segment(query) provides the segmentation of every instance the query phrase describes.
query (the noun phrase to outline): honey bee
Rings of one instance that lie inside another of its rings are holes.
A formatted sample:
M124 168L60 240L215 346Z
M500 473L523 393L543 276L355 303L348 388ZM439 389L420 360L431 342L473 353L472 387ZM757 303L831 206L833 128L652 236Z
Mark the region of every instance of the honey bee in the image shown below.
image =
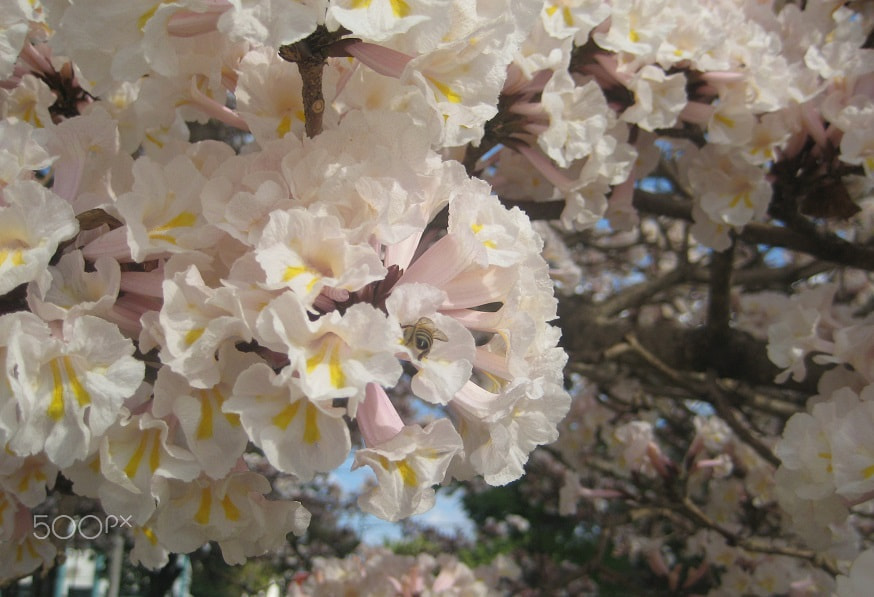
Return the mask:
M403 344L413 350L419 360L424 359L429 353L435 340L444 341L448 341L448 337L443 332L437 328L432 320L426 317L420 317L413 325L402 325L403 333Z

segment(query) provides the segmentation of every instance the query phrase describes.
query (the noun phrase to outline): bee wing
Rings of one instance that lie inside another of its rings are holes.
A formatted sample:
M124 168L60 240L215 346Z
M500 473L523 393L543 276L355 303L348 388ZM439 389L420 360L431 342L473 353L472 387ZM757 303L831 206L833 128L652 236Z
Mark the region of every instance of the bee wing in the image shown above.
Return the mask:
M431 335L434 340L448 341L448 337L440 330L434 327L431 331Z

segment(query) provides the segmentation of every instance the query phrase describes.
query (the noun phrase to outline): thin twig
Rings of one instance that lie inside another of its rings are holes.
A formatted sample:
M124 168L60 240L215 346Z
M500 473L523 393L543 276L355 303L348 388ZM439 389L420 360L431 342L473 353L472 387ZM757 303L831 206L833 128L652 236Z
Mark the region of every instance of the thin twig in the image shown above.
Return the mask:
M715 408L717 413L729 426L736 435L756 451L756 453L775 468L779 467L781 463L780 460L767 445L754 435L750 430L739 418L733 409L727 403L723 391L714 380L711 385L711 390L708 394L714 397L712 403Z
M734 545L746 550L753 552L787 556L806 560L834 576L839 575L841 571L832 560L814 551L790 546L784 546L776 545L771 541L755 537L742 537L720 525L705 514L689 497L685 497L680 503L682 513L701 526L711 529L725 538L730 545Z
M711 398L708 402L712 404L720 416L729 426L735 434L752 448L767 462L776 468L780 465L780 461L764 443L753 435L751 431L744 425L725 401L722 392L715 383L703 386L676 371L662 361L655 355L642 346L639 341L633 334L629 334L626 338L629 344L645 361L664 375L679 385L692 391L697 391L703 396L710 396Z

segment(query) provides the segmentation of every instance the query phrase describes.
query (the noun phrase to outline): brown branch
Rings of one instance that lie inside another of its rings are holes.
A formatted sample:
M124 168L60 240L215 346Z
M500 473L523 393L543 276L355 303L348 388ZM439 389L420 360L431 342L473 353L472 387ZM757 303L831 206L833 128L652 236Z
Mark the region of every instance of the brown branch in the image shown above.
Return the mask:
M321 132L325 105L322 81L323 70L327 56L343 55L344 45L350 41L341 39L348 31L341 28L334 32L329 31L323 26L319 26L311 35L300 41L279 47L279 56L285 60L297 64L302 80L302 98L304 110L306 135L312 138Z
M778 268L763 266L751 267L744 269L736 269L732 275L732 283L737 286L743 287L747 289L774 288L784 289L789 285L800 280L805 280L813 276L830 270L834 268L834 264L816 260L802 264L794 264ZM689 281L699 283L709 283L711 276L711 272L703 268L691 268L688 274Z
M743 423L733 409L728 405L723 392L714 381L708 394L714 398L710 401L717 413L728 425L737 436L755 450L758 455L775 468L780 467L781 461L765 443L753 434L749 428Z
M689 497L685 497L679 504L681 513L699 525L717 532L730 544L752 552L786 556L805 560L827 572L834 577L842 572L832 560L814 551L790 546L775 545L772 541L756 537L742 537L720 525L705 514Z
M322 129L323 115L325 104L322 88L322 76L324 63L309 61L298 62L298 67L303 81L302 92L305 120L305 129L307 136L312 138L320 133Z
M717 342L728 331L731 313L730 302L732 278L734 263L734 243L724 251L712 253L709 267L710 277L708 284L707 331L712 341Z
M659 277L628 287L596 305L598 316L603 317L613 316L627 309L639 306L655 295L685 280L685 270L681 268L676 268Z
M565 201L561 200L541 201L536 202L524 200L517 200L501 198L501 201L507 208L518 207L532 220L556 220L560 218L565 206Z
M710 398L708 402L713 405L717 413L729 426L735 434L752 448L767 462L775 467L779 467L781 463L768 446L753 434L751 430L742 422L726 402L723 392L715 383L704 384L674 370L655 355L642 346L634 334L628 334L627 340L630 347L636 352L650 365L676 384L689 390Z
M853 244L834 235L817 231L812 233L802 233L790 228L760 223L749 223L742 230L736 238L748 244L760 244L775 247L779 247L808 254L822 260L874 272L874 249ZM654 194L637 189L634 194L633 206L641 212L692 221L692 203L685 201L680 201L667 194Z

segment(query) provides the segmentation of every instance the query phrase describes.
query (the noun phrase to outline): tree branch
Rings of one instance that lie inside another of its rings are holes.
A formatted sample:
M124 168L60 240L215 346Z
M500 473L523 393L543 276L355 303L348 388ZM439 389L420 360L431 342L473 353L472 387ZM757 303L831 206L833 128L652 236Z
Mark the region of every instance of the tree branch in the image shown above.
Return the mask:
M874 249L856 245L831 234L819 232L804 234L789 228L761 223L751 223L746 225L738 235L738 240L755 245L760 244L776 247L780 247L807 254L826 261L874 272ZM641 212L692 221L692 206L690 202L676 200L670 195L662 195L650 193L637 189L634 194L633 206Z
M671 368L655 355L642 346L633 334L629 334L627 338L629 344L646 362L675 383L694 392L704 390L701 394L712 397L708 402L712 404L721 418L725 421L738 437L751 447L767 462L776 468L781 464L780 460L776 457L772 451L743 424L725 400L721 389L713 383L708 384L702 388L700 383L695 382Z
M603 301L596 306L599 317L609 317L617 314L627 309L639 306L658 293L685 280L685 270L681 268L675 268L664 275L626 288L620 292Z
M685 497L680 503L680 512L699 525L710 529L718 533L730 544L752 552L787 556L806 560L825 571L834 576L842 573L833 561L814 551L794 547L776 545L772 542L756 537L742 537L723 527L706 515L689 497Z
M709 270L710 272L706 328L712 342L717 342L728 332L731 312L730 305L731 281L734 264L734 242L725 251L712 253Z
M279 47L280 58L297 64L302 80L302 97L305 119L305 129L308 137L313 137L321 133L325 104L322 85L322 76L326 58L335 55L342 55L344 46L349 40L340 39L349 32L341 27L336 31L330 31L322 24L308 37L292 44Z

